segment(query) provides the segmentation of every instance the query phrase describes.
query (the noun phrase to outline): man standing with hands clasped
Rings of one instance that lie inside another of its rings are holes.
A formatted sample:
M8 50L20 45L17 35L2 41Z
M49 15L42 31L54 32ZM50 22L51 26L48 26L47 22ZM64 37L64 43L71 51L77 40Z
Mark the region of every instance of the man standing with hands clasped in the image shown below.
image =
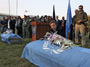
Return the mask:
M83 7L81 4L79 7L79 11L76 16L76 20L75 18L76 22L75 29L75 43L78 44L78 36L79 32L80 32L82 40L81 41L81 45L84 46L86 41L85 36L85 22L89 21L88 20L87 14L84 12Z

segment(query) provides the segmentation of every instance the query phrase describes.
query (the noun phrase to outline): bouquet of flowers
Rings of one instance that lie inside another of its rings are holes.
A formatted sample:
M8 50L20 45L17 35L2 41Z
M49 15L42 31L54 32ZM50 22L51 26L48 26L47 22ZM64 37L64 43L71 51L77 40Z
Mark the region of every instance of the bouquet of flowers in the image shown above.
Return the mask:
M4 31L5 34L13 33L13 30L9 29L7 29L5 33Z
M48 32L47 32L45 36L44 35L44 39L51 42L52 44L60 46L60 49L67 49L71 48L72 44L73 46L74 44L72 41L65 38L61 36L56 33L52 34Z

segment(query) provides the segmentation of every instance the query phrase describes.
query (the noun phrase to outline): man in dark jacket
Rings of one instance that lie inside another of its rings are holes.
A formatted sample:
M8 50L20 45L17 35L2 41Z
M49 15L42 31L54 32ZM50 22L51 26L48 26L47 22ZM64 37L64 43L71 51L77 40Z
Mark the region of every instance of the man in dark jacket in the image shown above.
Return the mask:
M11 19L11 16L8 16L7 28L10 29L14 30L13 31L14 34L15 32L15 21L14 23Z
M58 16L56 16L56 19L55 19L57 27L57 30L60 30L60 25L61 27L60 20L59 21Z
M75 14L72 19L71 30L70 35L70 39L74 41L75 39L75 29L76 19L76 15L78 12L77 8L75 11Z
M76 22L75 27L75 43L78 43L78 36L79 32L80 32L82 40L81 41L81 45L84 46L86 41L84 40L86 40L85 37L85 22L89 21L88 20L88 18L86 12L84 12L83 7L81 4L79 7L79 11L76 16L76 20L75 18Z
M12 27L11 27L13 31L14 34L15 32L15 22L16 24L15 19L14 20L12 15L11 19L11 23Z
M61 36L65 37L65 33L66 25L66 21L64 17L62 17L61 24L61 28L60 33L61 31Z
M17 34L21 36L22 38L22 25L23 21L19 15L17 19L16 17L16 22Z
M56 24L54 20L53 19L50 23L50 28L49 32L52 34L56 33L60 35L60 31L55 28L57 28Z
M7 23L5 19L5 17L2 18L4 19L0 21L1 31L1 33L5 32L7 29L6 24L7 26Z

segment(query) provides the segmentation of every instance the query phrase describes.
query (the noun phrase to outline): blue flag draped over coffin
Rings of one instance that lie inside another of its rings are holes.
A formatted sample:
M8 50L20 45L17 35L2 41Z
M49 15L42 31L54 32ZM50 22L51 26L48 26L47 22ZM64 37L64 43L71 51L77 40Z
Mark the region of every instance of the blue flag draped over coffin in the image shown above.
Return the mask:
M63 51L59 51L59 48L61 48L55 45L52 45L51 43L44 40L36 40L38 41L34 41L26 45L24 49L21 57L24 58L25 58L34 64L41 67L90 67L90 49L83 48L74 46L70 49L65 50Z
M4 42L8 42L6 43L10 44L9 38L16 37L21 38L19 35L11 33L7 34L3 33L2 35L1 33L1 40Z
M70 33L70 28L72 23L72 19L71 12L70 0L69 1L67 13L67 17L66 26L66 38L68 38L68 33Z

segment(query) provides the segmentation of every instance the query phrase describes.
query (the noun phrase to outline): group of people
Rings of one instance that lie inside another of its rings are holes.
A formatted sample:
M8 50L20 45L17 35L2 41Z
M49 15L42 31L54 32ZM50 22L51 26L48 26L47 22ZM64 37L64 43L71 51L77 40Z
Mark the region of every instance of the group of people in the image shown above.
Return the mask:
M6 30L10 28L11 29L13 30L13 33L15 33L15 19L14 21L13 17L9 16L8 15L6 20L4 16L3 18L0 22L1 29L1 33L5 32Z
M66 22L65 18L64 17L63 15L62 20L59 20L57 15L55 20L52 20L54 19L50 16L47 16L47 15L39 17L39 15L35 16L36 17L31 17L31 18L28 16L24 15L24 16L23 20L19 15L17 18L16 16L14 20L13 17L9 16L8 16L6 20L4 16L3 18L4 19L0 21L1 30L1 34L2 33L8 29L12 29L14 34L15 32L15 27L17 30L17 34L24 38L26 38L31 37L31 33L32 33L30 22L35 21L39 22L50 23L50 32L55 33L53 32L58 31L58 34L64 37L65 37ZM70 38L72 41L74 39L76 44L80 43L79 42L79 36L81 36L81 42L82 46L84 46L86 41L85 36L85 24L87 23L88 19L86 12L84 12L83 7L81 4L79 7L80 8L75 10L75 14L72 19L71 29Z
M83 6L81 4L79 7L79 10L76 11L76 16L75 14L74 19L75 31L75 43L78 44L79 40L78 36L80 32L80 34L82 39L81 42L81 43L83 47L86 43L84 42L86 42L85 35L85 24L87 23L88 19L87 13L85 11L84 13Z
M0 27L1 33L3 33L8 29L14 30L13 31L13 33L15 33L19 35L24 38L29 38L30 37L31 39L32 35L32 31L31 27L30 22L35 21L40 22L49 23L53 18L51 16L47 16L47 15L39 17L39 15L32 17L24 15L24 18L19 17L21 16L15 17L11 16L7 16L7 18L3 17L1 21L0 19Z
M16 31L17 34L24 38L26 38L31 37L30 32L31 34L30 29L30 21L28 17L28 16L25 15L23 20L20 16L13 18L13 16L7 16L7 18L6 20L4 16L3 19L0 21L1 33L4 33L7 29L11 29L13 32L14 34Z
M73 40L74 39L76 44L79 44L79 36L81 39L81 45L84 46L85 46L86 42L85 35L85 25L87 24L88 18L87 14L88 13L84 12L83 7L84 6L80 5L78 10L75 10L75 14L72 19L71 30L70 35L70 39ZM56 20L51 21L50 25L51 27L50 31L51 33L55 33L57 30L57 34L59 34L64 37L65 37L66 21L66 19L65 21L63 16L61 22L59 19L58 21L58 16L56 16Z

